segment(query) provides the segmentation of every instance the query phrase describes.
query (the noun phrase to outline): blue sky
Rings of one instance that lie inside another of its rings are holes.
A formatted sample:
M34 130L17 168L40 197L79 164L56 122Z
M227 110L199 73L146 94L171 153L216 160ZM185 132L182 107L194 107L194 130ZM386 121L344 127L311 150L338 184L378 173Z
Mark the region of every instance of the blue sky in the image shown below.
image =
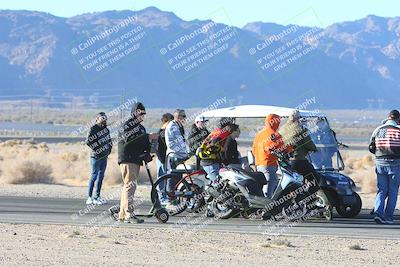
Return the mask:
M241 27L247 23L256 21L273 22L281 24L286 24L293 23L310 26L326 26L336 22L348 21L362 18L370 14L388 17L400 16L400 0L290 0L177 0L78 0L1 0L0 5L0 9L22 9L44 11L58 16L67 17L83 13L98 11L111 10L134 9L138 10L150 6L154 6L165 11L171 11L180 17L186 20L199 19L211 19L220 22Z

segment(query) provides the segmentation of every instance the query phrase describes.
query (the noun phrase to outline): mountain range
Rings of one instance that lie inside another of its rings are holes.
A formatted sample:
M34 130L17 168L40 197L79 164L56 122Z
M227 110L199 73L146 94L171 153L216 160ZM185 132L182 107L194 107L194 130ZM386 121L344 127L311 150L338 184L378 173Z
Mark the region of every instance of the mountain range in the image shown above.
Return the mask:
M333 24L325 28L307 27L292 24L284 25L262 22L252 22L240 28L207 20L184 21L172 12L165 12L153 7L137 11L124 10L89 13L67 18L59 17L43 12L16 10L0 10L0 102L9 101L14 103L30 101L47 106L73 105L82 106L117 105L129 98L137 98L150 107L209 107L226 96L229 105L244 104L260 104L295 107L315 96L316 102L312 108L325 109L340 109L391 108L400 102L400 17L387 18L371 15L359 20Z

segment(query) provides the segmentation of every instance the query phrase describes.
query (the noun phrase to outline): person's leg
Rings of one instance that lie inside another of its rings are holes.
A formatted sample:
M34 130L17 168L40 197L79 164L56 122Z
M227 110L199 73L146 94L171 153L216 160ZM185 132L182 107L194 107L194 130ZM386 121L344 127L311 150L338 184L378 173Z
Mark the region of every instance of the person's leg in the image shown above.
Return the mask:
M269 166L266 168L266 172L268 173L269 178L268 182L267 197L271 198L276 189L278 183L277 178L276 171L277 173L278 166Z
M206 172L207 176L211 183L205 186L205 190L207 193L207 197L206 195L205 200L208 204L207 203L206 216L209 217L213 217L214 215L211 204L212 204L212 200L217 197L218 197L219 193L216 189L218 186L219 178L219 174L220 164L216 163L216 164L209 165L207 166L203 166L203 170Z
M177 174L176 175L172 175L171 178L167 179L166 185L166 192L174 192L175 188L175 187L181 176ZM168 157L168 164L166 165L170 166L166 168L169 170L174 169L176 169L177 165L178 159L174 157ZM167 195L167 197L166 195L168 201L172 201L176 199Z
M137 179L140 167L141 166L136 164L130 163L121 163L120 166L121 172L123 179L123 186L121 196L120 208L119 219L129 219L133 211L133 207L132 205L133 199L137 184Z
M377 164L376 169L377 179L377 183L378 191L376 197L374 211L379 217L384 218L384 214L385 200L387 196L388 190L389 176L388 176L386 167Z
M102 184L104 177L107 165L107 158L99 160L99 168L97 180L96 191L96 198L99 198L100 196L102 185Z
M98 165L98 160L95 160L97 159L91 157L90 159L91 171L91 176L89 180L88 196L91 198L93 193L94 185L98 176L99 168L98 169L99 163Z
M256 170L263 173L267 181L267 184L263 186L263 191L265 196L271 198L277 186L277 177L276 173L278 168L277 166L258 166L257 165Z
M163 180L158 186L157 191L158 189L159 198L161 202L165 201L167 200L165 188L165 180ZM163 163L158 159L157 160L157 179L163 175L165 174L165 167Z
M389 171L388 190L386 207L384 215L385 220L392 221L393 221L394 217L394 211L396 206L399 189L400 181L400 166L392 166L394 167L390 167Z
M207 166L203 166L204 171L207 173L207 178L210 180L211 184L215 184L218 183L219 177L219 173L220 165L217 163L215 163Z

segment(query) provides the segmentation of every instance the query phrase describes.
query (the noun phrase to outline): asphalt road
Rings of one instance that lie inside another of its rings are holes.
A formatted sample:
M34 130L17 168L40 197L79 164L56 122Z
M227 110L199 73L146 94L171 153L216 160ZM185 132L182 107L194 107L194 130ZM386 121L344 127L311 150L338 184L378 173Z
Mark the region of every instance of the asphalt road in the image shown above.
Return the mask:
M128 228L172 228L196 231L216 231L261 234L304 235L326 235L359 238L370 238L400 240L400 224L390 225L378 225L374 223L368 210L363 210L359 216L353 219L344 219L335 214L332 222L320 219L311 219L306 222L297 223L281 221L275 224L270 224L260 220L252 220L241 218L234 218L226 220L218 220L207 218L200 214L186 213L173 217L165 224L160 224L154 217L146 218L144 224L124 224L113 222L107 212L112 203L104 206L86 206L82 199L41 198L0 196L0 222L7 223L50 224L76 225L89 232L96 231L98 226L111 226ZM148 212L151 203L144 202L137 205L136 212L144 214ZM400 215L396 214L396 220L400 220Z

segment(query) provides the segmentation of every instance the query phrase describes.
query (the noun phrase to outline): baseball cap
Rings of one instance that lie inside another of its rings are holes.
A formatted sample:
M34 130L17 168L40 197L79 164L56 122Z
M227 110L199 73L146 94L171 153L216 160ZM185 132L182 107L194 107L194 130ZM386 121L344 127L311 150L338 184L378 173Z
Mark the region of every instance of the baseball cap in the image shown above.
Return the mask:
M391 110L389 114L389 117L395 119L399 119L400 117L400 112L397 110Z
M196 115L195 122L204 122L208 121L204 116L200 115L198 115L197 117Z

